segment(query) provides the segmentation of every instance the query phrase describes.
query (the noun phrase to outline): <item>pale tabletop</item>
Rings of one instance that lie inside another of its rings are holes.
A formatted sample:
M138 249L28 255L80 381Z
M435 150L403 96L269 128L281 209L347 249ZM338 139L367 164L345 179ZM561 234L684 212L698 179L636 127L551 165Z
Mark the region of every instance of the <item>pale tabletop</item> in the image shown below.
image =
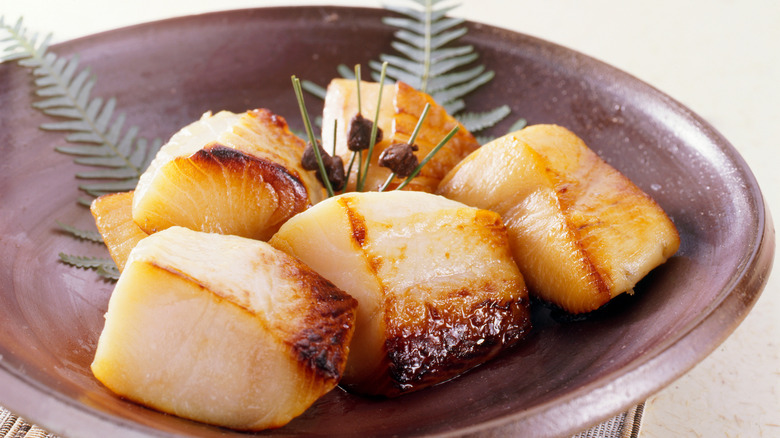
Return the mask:
M548 0L541 2L493 0L464 0L452 15L540 37L590 55L636 76L683 103L712 124L737 148L755 174L770 208L776 215L780 205L780 174L776 169L780 156L780 2L774 0L687 0L656 0L652 2L601 0L578 2L567 0ZM775 269L759 301L738 329L706 359L687 374L646 401L640 437L651 438L676 436L735 437L780 436L780 303L780 273ZM251 7L316 4L381 7L382 1L337 1L312 2L225 0L218 2L203 0L166 0L125 2L89 0L70 1L32 0L7 0L0 9L7 21L23 16L28 27L53 34L56 42L141 22L210 11Z

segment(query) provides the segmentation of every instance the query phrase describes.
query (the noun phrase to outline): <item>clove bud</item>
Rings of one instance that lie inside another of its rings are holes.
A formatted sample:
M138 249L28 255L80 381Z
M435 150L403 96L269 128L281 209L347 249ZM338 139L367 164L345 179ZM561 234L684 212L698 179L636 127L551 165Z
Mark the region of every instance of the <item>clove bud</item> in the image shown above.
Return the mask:
M373 127L373 123L371 120L364 118L359 112L351 119L348 133L347 144L349 150L354 151L358 151L368 149L370 145L371 134ZM382 129L377 127L377 131L375 143L379 143L383 137Z
M320 141L317 141L318 148L322 159L326 174L332 186L337 190L343 187L346 179L344 170L343 159L339 156L330 156L323 148ZM308 142L301 159L301 165L305 170L316 171L316 176L319 181L324 184L319 171L319 166L315 152L311 142Z
M416 145L410 145L406 143L397 143L391 145L384 150L380 156L378 164L391 170L399 177L408 177L415 169L419 165L418 157L413 153L419 149Z

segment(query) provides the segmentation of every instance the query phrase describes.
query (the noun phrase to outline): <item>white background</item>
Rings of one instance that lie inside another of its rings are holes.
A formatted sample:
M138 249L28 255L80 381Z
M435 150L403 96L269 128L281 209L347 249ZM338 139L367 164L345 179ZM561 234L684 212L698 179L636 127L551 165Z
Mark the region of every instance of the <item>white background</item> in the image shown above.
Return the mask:
M780 216L779 162L780 156L780 0L665 0L643 1L590 0L555 0L533 1L463 0L461 6L450 14L536 36L573 48L627 71L677 99L713 124L741 152L755 173L771 208ZM755 308L730 338L700 365L648 401L641 437L663 437L780 436L780 323L779 272L775 272ZM163 18L217 10L280 5L327 4L380 7L380 1L341 1L309 2L228 0L218 1L195 0L119 1L95 0L0 0L0 13L10 22L23 15L28 26L44 33L52 31L57 42L123 26Z

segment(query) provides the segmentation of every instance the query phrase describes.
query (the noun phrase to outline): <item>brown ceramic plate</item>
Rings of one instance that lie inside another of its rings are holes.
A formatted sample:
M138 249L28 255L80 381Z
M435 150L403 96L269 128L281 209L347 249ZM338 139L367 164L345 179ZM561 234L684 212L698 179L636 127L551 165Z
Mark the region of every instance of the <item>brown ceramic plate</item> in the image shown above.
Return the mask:
M470 22L467 42L476 46L483 62L497 73L494 80L467 99L471 110L486 110L505 103L531 123L559 123L581 135L600 155L631 178L661 204L681 232L680 253L637 285L636 295L623 297L582 320L563 320L540 304L533 308L535 331L520 347L452 381L418 393L391 400L368 399L334 390L283 429L266 432L271 435L343 436L488 433L498 436L512 430L525 436L556 436L574 433L638 403L690 369L723 341L746 315L765 284L774 251L774 231L754 176L734 148L706 122L667 96L628 75L595 60L548 42ZM103 254L102 249L58 233L55 220L88 227L92 217L79 205L72 159L52 151L63 142L63 134L42 132L37 126L52 120L31 109L31 79L27 70L8 64L0 66L0 216L0 403L33 422L63 435L106 437L155 435L230 436L232 432L157 413L117 398L94 380L89 369L112 285L87 272L58 263L58 252ZM245 10L181 18L122 29L53 46L58 55L80 54L81 65L90 66L99 79L92 95L118 98L119 106L146 137L167 137L208 110L267 107L287 117L293 126L301 125L289 80L292 73L325 85L335 73L336 64L366 63L390 47L392 30L379 21L386 12L367 9L313 7ZM504 133L511 120L494 128L493 135Z

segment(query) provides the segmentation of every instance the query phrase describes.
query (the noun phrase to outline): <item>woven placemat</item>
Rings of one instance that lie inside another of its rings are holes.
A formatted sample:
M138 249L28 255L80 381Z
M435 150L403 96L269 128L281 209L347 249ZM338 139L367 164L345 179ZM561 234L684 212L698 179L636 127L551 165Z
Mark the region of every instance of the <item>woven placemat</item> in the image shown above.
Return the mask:
M57 437L34 425L27 423L24 419L13 414L4 408L0 407L0 435L4 438L55 438Z
M625 412L588 430L573 436L572 438L638 438L639 434L644 404L640 404ZM5 438L60 438L54 435L35 425L29 423L0 406L0 437Z
M644 408L644 402L592 428L573 436L572 438L638 438L639 436Z

